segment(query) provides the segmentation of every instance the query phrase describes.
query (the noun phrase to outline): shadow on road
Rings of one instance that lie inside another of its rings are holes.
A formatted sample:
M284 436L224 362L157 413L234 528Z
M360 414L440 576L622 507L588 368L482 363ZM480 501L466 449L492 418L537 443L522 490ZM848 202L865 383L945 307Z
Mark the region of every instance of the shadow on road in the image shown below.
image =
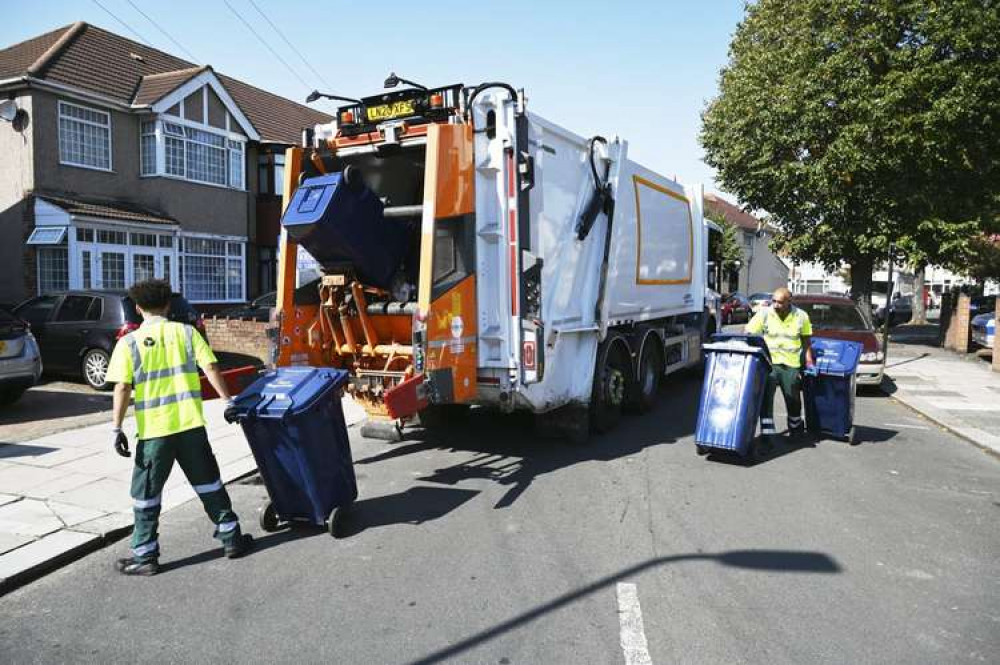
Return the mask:
M880 443L888 441L896 437L900 432L878 427L874 427L862 425L855 425L851 444L856 445L870 443Z
M476 408L468 417L440 428L407 432L406 439L390 451L355 461L356 465L366 465L427 450L478 453L473 459L439 469L418 480L451 486L470 479L491 480L510 488L493 507L498 509L510 506L527 490L535 479L545 474L588 461L609 461L638 454L648 447L664 444L670 445L694 433L701 379L690 375L672 377L663 386L659 401L652 411L642 416L625 417L614 431L605 435L593 435L586 444L574 445L558 440L542 440L534 428L534 421L530 414L516 413L509 416Z
M338 534L342 537L350 537L368 529L399 524L408 524L417 525L443 517L476 496L478 491L461 489L418 486L396 494L360 500L350 506L349 510L344 514Z
M245 556L251 557L258 553L299 539L317 536L331 537L324 527L308 525L304 526L297 525L275 533L254 539L254 550ZM188 566L202 564L223 557L222 546L217 546L208 550L182 558L161 563L160 574L167 573Z
M686 561L713 561L722 565L747 570L788 573L835 574L843 571L831 556L818 552L779 550L734 550L717 554L687 554L658 557L606 577L538 606L510 619L415 661L412 665L426 665L453 659L459 655L510 631L514 630L562 607L633 576L663 566Z

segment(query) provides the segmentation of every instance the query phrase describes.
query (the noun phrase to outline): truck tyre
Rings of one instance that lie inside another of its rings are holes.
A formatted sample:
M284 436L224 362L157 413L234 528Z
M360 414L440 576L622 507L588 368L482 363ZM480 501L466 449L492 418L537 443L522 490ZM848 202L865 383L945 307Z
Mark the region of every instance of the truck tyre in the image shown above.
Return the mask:
M636 405L640 413L645 413L651 410L656 402L664 370L663 352L658 342L651 341L645 345L639 360L637 386L636 392L637 396Z
M591 425L596 432L603 433L611 431L620 420L629 385L632 380L631 364L623 341L612 340L603 352L599 352L595 374L591 400Z

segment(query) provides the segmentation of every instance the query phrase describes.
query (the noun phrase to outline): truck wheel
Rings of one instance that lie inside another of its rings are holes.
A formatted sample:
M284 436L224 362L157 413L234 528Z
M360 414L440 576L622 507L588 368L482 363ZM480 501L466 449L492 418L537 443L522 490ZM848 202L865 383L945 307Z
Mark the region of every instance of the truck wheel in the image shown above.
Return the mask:
M613 429L620 421L629 381L631 380L630 362L620 344L614 344L603 355L598 357L599 364L594 379L594 385L591 401L591 423L596 432L605 433Z
M662 354L658 344L649 343L643 351L639 362L637 388L638 395L637 404L639 413L645 413L652 409L655 404L660 386L664 369Z

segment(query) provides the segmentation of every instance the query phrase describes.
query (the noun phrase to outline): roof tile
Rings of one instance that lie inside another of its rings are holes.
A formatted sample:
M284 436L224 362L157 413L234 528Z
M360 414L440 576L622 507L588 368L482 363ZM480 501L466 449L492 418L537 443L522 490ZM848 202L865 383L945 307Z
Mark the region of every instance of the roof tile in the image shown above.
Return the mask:
M49 58L40 76L46 80L76 87L128 104L149 104L151 99L158 99L182 83L183 72L201 69L198 65L89 24L73 24L0 50L0 78L22 75L70 29L79 32ZM329 122L333 117L225 75L217 74L220 80L264 141L298 144L302 127Z
M113 221L134 222L169 225L177 225L177 221L165 214L121 201L100 201L93 199L84 199L74 195L42 193L36 191L35 196L61 208L71 214L82 215L102 218Z

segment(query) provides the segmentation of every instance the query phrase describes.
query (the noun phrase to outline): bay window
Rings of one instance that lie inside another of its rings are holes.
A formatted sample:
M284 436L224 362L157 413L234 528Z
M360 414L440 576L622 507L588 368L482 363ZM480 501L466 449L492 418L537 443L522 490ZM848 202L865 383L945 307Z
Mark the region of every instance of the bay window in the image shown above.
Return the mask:
M142 122L140 134L141 164L141 175L147 176L162 175L241 190L245 188L245 140L237 135L209 126L191 126L191 121L173 121L165 117L158 117L154 120Z

